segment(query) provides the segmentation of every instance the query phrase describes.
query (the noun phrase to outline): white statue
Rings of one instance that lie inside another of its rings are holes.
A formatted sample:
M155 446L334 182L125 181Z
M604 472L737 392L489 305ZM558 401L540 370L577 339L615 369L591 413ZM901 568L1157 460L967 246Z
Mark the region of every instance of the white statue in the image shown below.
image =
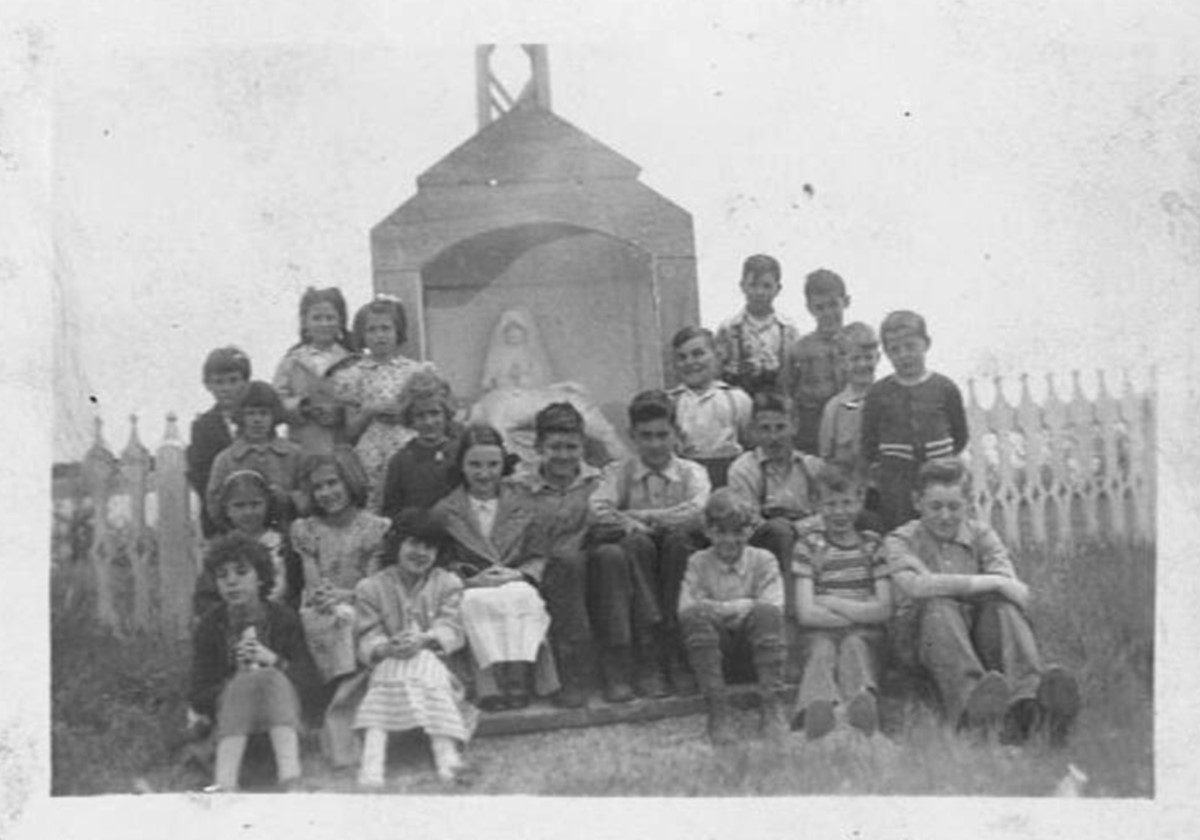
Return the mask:
M489 424L500 431L508 447L527 463L534 464L537 460L534 444L534 418L538 411L551 403L568 401L583 415L587 435L606 449L605 460L625 457L627 450L614 428L590 400L584 387L574 382L552 382L553 372L532 314L522 307L503 311L492 331L483 370L482 385L484 393L470 411L469 422Z

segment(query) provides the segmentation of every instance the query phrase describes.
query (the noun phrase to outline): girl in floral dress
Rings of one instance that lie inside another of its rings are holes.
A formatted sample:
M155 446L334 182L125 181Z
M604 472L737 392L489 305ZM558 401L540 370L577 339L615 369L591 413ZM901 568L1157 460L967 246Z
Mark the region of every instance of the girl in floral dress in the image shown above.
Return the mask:
M354 450L344 447L336 447L332 454L309 456L302 469L302 484L309 496L314 515L294 522L291 528L292 545L301 558L304 574L301 617L313 656L323 680L328 684L356 669L354 653L354 588L360 580L378 570L385 536L390 526L389 520L362 510L366 481Z
M378 513L382 499L382 487L387 465L392 456L416 436L416 432L404 423L400 397L409 378L419 370L433 370L432 365L415 361L400 354L399 348L406 340L406 315L402 304L395 298L382 295L356 312L353 329L357 342L366 349L366 354L352 362L347 362L331 373L335 393L346 408L346 429L366 472L368 488L367 508Z

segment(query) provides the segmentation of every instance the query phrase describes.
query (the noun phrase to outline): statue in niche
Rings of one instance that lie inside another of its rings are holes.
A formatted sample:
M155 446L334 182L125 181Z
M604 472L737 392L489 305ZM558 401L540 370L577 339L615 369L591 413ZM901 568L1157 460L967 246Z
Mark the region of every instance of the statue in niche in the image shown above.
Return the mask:
M588 442L586 457L589 462L597 464L626 456L628 450L610 423L591 401L584 387L574 382L552 382L553 372L532 314L523 307L503 311L492 332L483 369L482 384L484 393L471 409L468 421L492 425L504 436L507 446L527 464L536 464L534 421L536 413L551 403L566 401L574 405L584 418Z

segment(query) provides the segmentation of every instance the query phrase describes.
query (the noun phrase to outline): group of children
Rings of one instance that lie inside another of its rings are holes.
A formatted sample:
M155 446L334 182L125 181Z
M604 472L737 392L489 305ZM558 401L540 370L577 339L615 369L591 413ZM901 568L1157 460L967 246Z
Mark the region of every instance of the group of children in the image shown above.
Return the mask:
M197 585L193 719L216 727L216 789L234 789L247 734L268 733L283 787L299 778L297 730L321 724L325 752L335 765L358 765L361 785L382 785L388 733L421 728L429 737L439 778L455 779L479 712L521 708L543 695L568 708L584 706L596 678L608 703L701 691L708 702L708 734L718 744L733 740L726 678L756 681L765 738L781 742L792 728L815 740L844 723L869 735L878 728L878 678L889 656L929 674L952 725L990 731L1017 744L1041 728L1054 743L1064 740L1079 708L1078 686L1065 669L1044 666L1025 609L1029 596L994 530L970 518L969 475L957 457L968 440L961 396L952 381L924 366L931 339L921 316L893 311L876 332L865 323L842 324L850 299L840 276L823 268L807 276L804 294L817 329L806 336L773 310L782 274L776 259L758 254L743 265L744 310L715 331L689 326L672 338L678 386L636 394L627 409L633 455L604 465L588 464L585 420L570 401L547 404L534 418L535 461L519 463L501 432L486 425L459 426L451 388L433 366L402 357L406 318L400 301L382 296L359 309L348 331L346 305L337 289L309 290L300 301L301 340L280 363L273 385L251 380L250 360L234 348L218 348L204 363L204 379L217 404L193 424L188 474L203 500L202 528L211 541ZM794 708L782 704L790 626L799 626L807 656ZM896 372L875 382L880 343Z

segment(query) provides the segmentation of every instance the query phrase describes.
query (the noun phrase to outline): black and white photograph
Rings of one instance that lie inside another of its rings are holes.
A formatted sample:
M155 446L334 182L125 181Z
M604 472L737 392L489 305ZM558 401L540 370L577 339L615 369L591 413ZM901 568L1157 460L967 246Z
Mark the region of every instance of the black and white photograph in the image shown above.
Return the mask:
M1132 831L1187 837L1192 815L1197 575L1187 559L1197 511L1193 326L1200 311L1200 13L1185 4L779 2L668 4L544 4L376 3L196 7L127 1L7 18L0 72L0 167L5 168L3 280L19 303L3 392L11 403L12 616L5 619L2 824L27 837L97 828L104 837L227 832L353 834L403 830L414 836L596 834L889 836L1065 836Z

